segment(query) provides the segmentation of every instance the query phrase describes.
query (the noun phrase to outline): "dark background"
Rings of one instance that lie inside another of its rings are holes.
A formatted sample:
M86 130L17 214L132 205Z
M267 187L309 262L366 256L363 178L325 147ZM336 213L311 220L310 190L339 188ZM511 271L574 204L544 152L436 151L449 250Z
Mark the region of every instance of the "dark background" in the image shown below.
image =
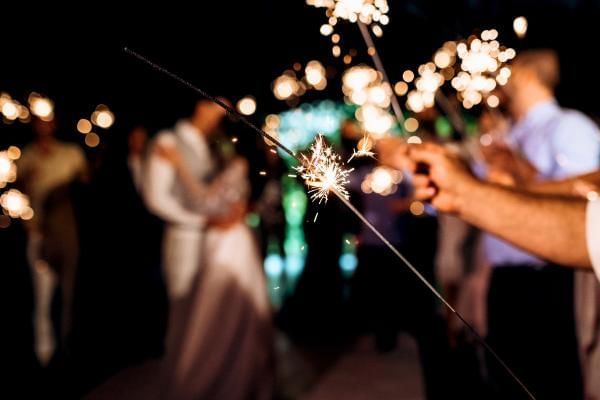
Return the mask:
M14 10L4 5L0 11L0 88L23 104L32 90L53 98L62 138L83 143L83 136L74 129L78 119L87 118L99 103L107 104L117 117L114 126L101 133L102 145L94 149L85 148L92 159L120 145L119 160L124 161L124 139L133 125L144 124L152 133L173 124L175 120L189 113L197 94L123 53L125 45L131 48L214 94L227 96L235 102L244 95L255 95L259 108L251 119L260 124L266 114L284 111L288 106L272 97L271 82L294 63L317 59L341 73L345 66L331 55L331 41L319 34L319 26L325 22L324 9L309 8L303 0L205 1L181 6L171 2L152 5L93 3L89 9L40 9L33 4ZM131 209L122 209L121 199L112 195L122 187L131 187L126 166L122 163L99 174L92 187L81 190L82 265L80 284L80 323L74 342L74 360L69 363L71 382L77 382L74 394L84 393L122 366L146 355L147 349L160 340L161 321L155 316L166 314L164 292L160 298L159 266L146 267L158 259L160 235L154 235L152 243L135 235L142 223L149 223L141 213L143 204L131 203ZM562 81L557 93L561 104L582 110L593 116L600 115L597 100L600 87L598 72L600 1L535 0L407 1L390 0L390 23L377 43L392 82L399 81L405 68L413 68L429 60L444 41L466 37L477 30L495 28L500 31L499 41L518 50L534 47L550 47L558 50L562 64ZM8 271L1 278L4 308L27 329L19 330L16 321L12 326L13 359L25 364L22 370L29 371L30 359L24 359L20 345L27 346L32 341L21 333L31 328L25 310L32 309L31 296L21 288L31 284L25 268ZM8 236L0 235L2 265L24 265L23 257L25 236ZM30 126L16 122L9 125L0 123L0 150L11 144L23 145L31 139ZM369 61L356 26L342 23L335 29L341 33L343 49L357 48L359 55L353 63ZM305 95L303 102L318 98L342 99L339 79L332 79L325 91ZM527 37L519 41L512 29L512 20L522 14L530 21ZM252 167L263 169L264 159L261 154L251 158ZM252 133L246 130L248 144L257 143ZM146 290L132 292L132 282ZM154 338L144 335L154 328ZM149 260L135 259L141 253ZM6 249L14 250L13 261ZM128 265L137 265L139 269L126 269ZM139 355L131 346L139 344ZM145 326L146 332L132 329ZM255 146L245 146L258 154Z
M168 126L188 110L195 94L127 56L122 49L129 46L213 93L231 97L234 101L247 94L255 96L258 102L256 120L269 113L284 110L286 106L271 95L271 81L294 63L317 59L340 70L344 67L341 60L331 57L331 41L319 34L319 26L326 21L323 9L308 7L303 0L197 2L194 6L173 4L118 7L99 2L88 10L70 10L60 18L49 16L61 10L47 10L48 16L31 15L31 10L5 10L2 18L0 56L0 90L6 91L23 104L31 91L38 91L54 99L63 134L73 132L72 139L81 140L74 130L77 119L88 116L97 104L106 103L114 112L117 120L111 131L118 132L142 122L153 130ZM467 36L478 29L497 28L500 32L500 41L517 49L532 47L553 47L560 53L563 71L559 95L560 103L592 113L596 111L596 94L600 86L595 62L598 53L600 2L567 0L541 1L530 0L512 1L395 1L390 1L390 24L384 27L384 35L377 44L392 81L398 81L404 68L413 68L430 59L432 54L444 41ZM344 50L356 48L361 55L365 53L358 31L352 24L338 24ZM524 40L517 39L512 29L512 19L523 14L529 19L529 33ZM340 81L330 81L327 89L317 96L341 99ZM20 124L7 127L0 124L0 144L24 138L10 135ZM352 62L370 61L360 56Z

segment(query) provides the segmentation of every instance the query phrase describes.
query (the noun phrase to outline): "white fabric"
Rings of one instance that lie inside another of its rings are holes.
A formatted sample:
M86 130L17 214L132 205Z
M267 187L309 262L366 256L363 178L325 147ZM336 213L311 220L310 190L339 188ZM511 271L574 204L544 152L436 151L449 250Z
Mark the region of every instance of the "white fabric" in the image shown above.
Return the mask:
M173 189L175 182L180 179L172 164L150 151L143 177L143 193L147 207L155 214L165 221L167 225L163 239L163 267L169 299L174 302L189 293L191 286L200 264L203 232L204 225L206 220L205 216L197 211L186 207L184 199L180 198ZM169 146L175 146L178 139L176 135L192 150L197 158L197 163L205 169L206 174L210 173L211 159L207 143L199 131L186 121L181 121L176 126L174 131L162 131L155 140L155 144Z
M178 198L172 189L175 181L178 177L175 169L172 164L150 151L147 166L147 170L145 175L143 188L145 201L150 210L169 224L201 228L205 222L205 218L198 213L187 209L184 205L182 199ZM175 132L169 131L160 132L156 140L156 145L175 146L176 140L174 135L178 135L197 154L198 162L208 167L210 158L208 146L202 136L188 123L181 122L177 124Z
M588 203L586 217L586 230L587 244L589 256L597 278L600 279L600 201L590 201Z

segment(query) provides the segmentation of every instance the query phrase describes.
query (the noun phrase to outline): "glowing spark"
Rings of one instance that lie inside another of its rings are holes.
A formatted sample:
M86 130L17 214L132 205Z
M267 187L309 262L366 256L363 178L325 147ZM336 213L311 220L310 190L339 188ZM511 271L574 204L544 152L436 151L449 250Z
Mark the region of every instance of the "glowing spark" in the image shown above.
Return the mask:
M267 172L266 174L266 171L261 171L258 173L262 176L266 176Z
M238 142L238 138L236 137L234 137L230 140L234 143L237 143Z
M271 150L270 148L270 152L274 154L277 154L277 151L276 150L272 148Z
M315 215L313 222L314 223L316 223L316 221L318 217L318 211Z
M345 185L349 182L348 177L350 173L353 169L345 169L340 160L340 156L333 152L332 148L325 144L321 135L319 135L311 146L309 156L302 154L302 165L294 168L305 181L306 185L310 188L311 199L320 203L328 200L329 191L333 191L347 199L350 197Z
M353 153L351 157L347 160L348 164L352 159L362 157L368 157L375 158L375 153L371 151L372 146L372 142L366 134L358 143L357 149L353 149Z
M288 177L292 178L296 178L298 176L294 174L288 174Z

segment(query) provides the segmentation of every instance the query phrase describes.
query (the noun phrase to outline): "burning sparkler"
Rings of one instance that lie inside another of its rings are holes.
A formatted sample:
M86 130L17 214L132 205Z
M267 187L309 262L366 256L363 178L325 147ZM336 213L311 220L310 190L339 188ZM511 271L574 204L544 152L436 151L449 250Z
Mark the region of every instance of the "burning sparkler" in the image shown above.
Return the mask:
M375 158L375 153L371 151L373 144L371 139L366 134L359 142L356 149L353 149L353 154L348 160L348 164L353 158L368 157Z
M310 152L309 156L302 154L302 165L295 167L294 168L305 181L306 185L310 188L311 199L320 203L327 202L329 194L332 190L348 199L349 194L345 186L349 183L348 176L354 169L345 169L339 155L334 152L332 148L325 143L322 136L318 135L310 148Z
M321 33L327 36L335 31L333 28L337 23L338 19L346 20L352 23L357 23L364 41L367 47L367 50L372 59L376 69L381 76L381 80L390 90L389 100L393 111L402 133L405 133L404 126L404 117L402 109L398 100L391 88L391 84L376 47L371 34L369 27L376 36L380 37L383 33L381 26L389 24L389 18L387 14L389 10L387 0L307 0L307 4L316 7L323 7L327 8L326 14L329 18L327 28L321 28ZM334 38L332 35L332 42L336 44L333 49L334 55L339 56L339 34Z

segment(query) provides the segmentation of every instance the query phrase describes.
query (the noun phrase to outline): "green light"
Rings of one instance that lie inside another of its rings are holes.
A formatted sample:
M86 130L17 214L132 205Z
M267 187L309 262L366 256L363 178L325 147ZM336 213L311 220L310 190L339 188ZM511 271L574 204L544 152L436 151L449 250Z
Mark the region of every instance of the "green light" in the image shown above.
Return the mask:
M252 228L257 228L260 224L260 216L256 213L248 213L246 216L245 221L248 226Z
M435 130L437 135L442 138L450 138L453 132L453 128L450 122L446 117L441 116L435 119Z

